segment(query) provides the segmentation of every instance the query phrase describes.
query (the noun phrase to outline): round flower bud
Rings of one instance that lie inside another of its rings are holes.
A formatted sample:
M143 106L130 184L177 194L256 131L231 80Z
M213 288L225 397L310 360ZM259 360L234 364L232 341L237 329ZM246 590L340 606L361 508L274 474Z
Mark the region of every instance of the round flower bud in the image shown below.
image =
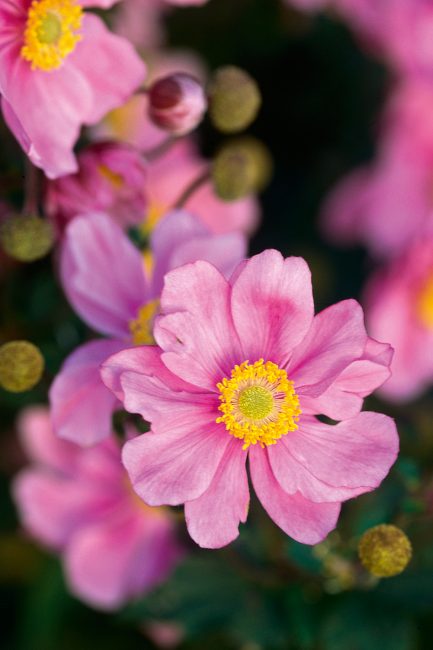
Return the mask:
M15 215L5 218L0 224L0 242L3 249L8 255L21 262L31 262L41 258L47 254L52 248L54 241L54 232L50 222L35 215Z
M408 538L402 530L393 525L382 524L374 527L366 531L361 538L358 547L359 557L364 567L373 575L377 577L391 577L400 573L405 569L411 558L412 552L411 544Z
M254 79L245 71L234 66L227 66L217 70L209 87L209 113L211 121L215 128L224 133L236 133L245 129L255 120L261 105L261 94L258 86Z
M196 78L186 73L176 73L155 81L150 88L148 95L149 99L149 115L152 121L159 127L177 136L185 135L195 129L202 120L207 107L207 100L202 86Z
M44 368L44 360L38 348L30 342L21 340L8 342L0 347L0 386L11 392L17 393L29 390L35 386L39 381L42 375Z
M269 152L263 143L253 137L246 137L237 139L223 145L213 160L212 169L212 177L216 194L223 200L230 201L239 199L249 194L263 190L269 181L272 173L272 160Z

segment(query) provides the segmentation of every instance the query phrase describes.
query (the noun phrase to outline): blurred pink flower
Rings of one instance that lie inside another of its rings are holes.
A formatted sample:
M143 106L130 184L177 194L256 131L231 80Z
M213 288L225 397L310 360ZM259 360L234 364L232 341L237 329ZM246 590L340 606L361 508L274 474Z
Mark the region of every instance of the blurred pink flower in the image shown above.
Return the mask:
M240 264L229 282L206 261L188 265L167 274L161 298L161 315L157 320L154 332L158 345L124 350L103 363L102 378L130 412L139 413L152 424L152 431L126 443L122 457L137 494L148 504L185 504L185 516L190 535L201 547L216 548L227 544L238 536L238 524L246 520L249 500L246 460L248 456L253 487L268 514L286 533L298 541L312 545L322 540L337 523L341 502L378 487L398 454L398 438L393 420L381 414L361 412L362 398L389 377L390 347L370 340L365 332L362 309L354 300L343 301L315 315L309 269L302 258L283 258L278 251L269 250ZM335 419L349 418L336 425L323 424L314 415L324 413Z
M95 124L109 111L123 103L145 79L145 66L127 41L109 32L100 18L81 10L89 4L99 7L107 7L114 3L108 0L81 1L69 0L9 0L0 7L0 90L3 112L5 120L24 150L35 165L42 168L50 179L77 171L77 165L73 152L73 148L83 124Z
M404 85L391 97L386 113L377 159L369 166L353 172L339 183L329 196L323 209L323 226L327 235L334 241L344 244L363 242L375 255L386 256L398 254L412 241L416 240L422 233L431 233L433 229L433 90L430 84L415 81Z
M204 88L198 79L189 74L177 72L158 79L151 85L148 92L149 108L149 117L157 126L175 136L185 135L196 129L202 120L207 108L207 99Z
M59 440L52 432L48 410L43 407L31 407L23 413L19 422L21 439L32 465L19 473L13 484L13 494L25 529L37 540L62 554L66 578L72 592L81 599L98 608L109 610L117 608L132 598L139 595L164 579L182 554L174 534L174 523L167 510L147 507L135 496L121 461L120 447L114 436L94 448L84 450L71 443Z
M376 337L385 337L394 348L395 352L391 368L392 372L391 377L380 389L383 396L393 401L410 400L417 396L433 383L433 237L430 236L414 244L390 264L374 274L367 285L365 295L366 317L370 332Z
M128 226L142 222L145 216L147 207L146 186L147 167L138 151L127 144L107 142L91 145L79 153L78 158L79 169L77 173L48 182L45 195L45 212L53 221L58 231L62 232L69 221L79 214L98 211L108 214L122 226Z
M75 218L67 227L61 254L61 281L67 297L81 318L93 328L111 338L95 340L81 346L68 357L49 390L54 431L61 437L85 445L91 445L105 438L111 430L111 415L117 405L117 400L101 381L99 367L102 362L115 352L131 345L153 343L152 327L155 316L159 310L159 298L166 272L183 264L200 259L205 259L213 263L227 276L246 255L246 238L239 233L215 236L202 224L188 213L176 211L162 219L151 235L150 245L152 270L146 270L144 257L116 224L104 214L90 214Z

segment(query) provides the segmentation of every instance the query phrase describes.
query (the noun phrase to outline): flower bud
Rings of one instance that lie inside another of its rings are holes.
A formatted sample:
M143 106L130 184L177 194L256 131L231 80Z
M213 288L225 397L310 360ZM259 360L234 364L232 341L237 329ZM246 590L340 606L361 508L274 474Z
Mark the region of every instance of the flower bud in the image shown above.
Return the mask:
M234 66L227 66L217 70L209 88L209 113L211 121L215 128L224 133L237 133L247 128L256 118L262 102L260 90L254 79L245 71Z
M263 143L251 136L234 140L224 145L215 156L212 167L212 177L216 194L225 201L231 201L239 199L249 194L263 190L269 181L272 173L272 160L269 152Z
M154 82L149 91L149 116L157 126L177 136L184 135L195 129L202 120L207 107L207 100L202 86L198 80L186 73L175 73Z
M13 258L22 262L31 262L39 259L45 256L52 248L54 241L54 232L50 222L35 215L14 215L5 218L0 224L0 242L4 251Z
M412 549L411 544L408 538L402 530L393 525L382 524L374 527L366 531L361 538L358 547L358 551L360 559L364 567L373 575L379 577L391 577L400 573L405 569L411 558L412 554Z
M8 342L0 347L0 386L9 391L16 393L26 391L34 387L39 381L42 375L44 368L44 360L38 348L30 342L21 340Z

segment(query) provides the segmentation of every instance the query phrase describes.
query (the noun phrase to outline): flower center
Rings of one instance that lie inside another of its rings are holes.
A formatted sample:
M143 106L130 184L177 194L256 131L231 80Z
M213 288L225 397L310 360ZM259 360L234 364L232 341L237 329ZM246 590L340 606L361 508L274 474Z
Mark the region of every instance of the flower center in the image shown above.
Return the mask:
M146 304L139 309L137 318L130 321L129 323L129 327L134 344L139 345L151 345L156 344L153 335L153 322L156 314L159 308L160 301L156 299Z
M220 392L219 399L221 403L218 408L223 414L216 419L216 423L224 423L227 431L235 437L244 440L243 449L247 449L250 444L254 445L258 443L263 447L277 443L278 439L297 428L297 422L301 413L299 399L295 391L293 382L288 379L286 371L279 368L276 364L261 359L253 364L246 361L232 370L230 379L224 378L217 386Z
M430 276L421 288L417 298L416 309L418 318L422 325L433 330L433 276Z
M77 43L82 37L77 33L81 26L83 13L81 7L73 0L33 0L29 8L24 36L24 44L21 50L21 56L31 64L32 69L39 69L45 71L49 71L59 68L62 64L64 59L74 50Z
M98 165L98 170L101 176L111 185L114 190L121 190L125 183L124 179L122 175L112 170L105 164Z

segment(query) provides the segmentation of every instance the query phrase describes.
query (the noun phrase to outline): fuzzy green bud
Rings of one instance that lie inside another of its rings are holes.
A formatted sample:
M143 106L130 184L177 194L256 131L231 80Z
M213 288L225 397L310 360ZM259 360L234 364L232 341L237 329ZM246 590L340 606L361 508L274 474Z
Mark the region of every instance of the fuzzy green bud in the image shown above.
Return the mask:
M28 341L20 340L8 342L0 347L0 386L10 392L18 393L29 390L35 386L39 381L42 375L44 368L44 360L42 354L36 346Z
M410 541L403 531L394 525L381 524L366 531L361 538L358 547L359 556L362 564L371 574L377 577L391 577L400 573L405 569L411 558L412 554L412 549Z
M209 96L209 116L214 127L224 133L237 133L247 128L256 118L262 102L260 90L255 80L245 71L234 66L227 66L217 70L209 86L208 92Z
M39 259L45 256L52 248L54 241L54 233L53 228L50 222L35 215L14 215L4 219L0 224L0 243L5 253L17 260L23 262L31 262Z

